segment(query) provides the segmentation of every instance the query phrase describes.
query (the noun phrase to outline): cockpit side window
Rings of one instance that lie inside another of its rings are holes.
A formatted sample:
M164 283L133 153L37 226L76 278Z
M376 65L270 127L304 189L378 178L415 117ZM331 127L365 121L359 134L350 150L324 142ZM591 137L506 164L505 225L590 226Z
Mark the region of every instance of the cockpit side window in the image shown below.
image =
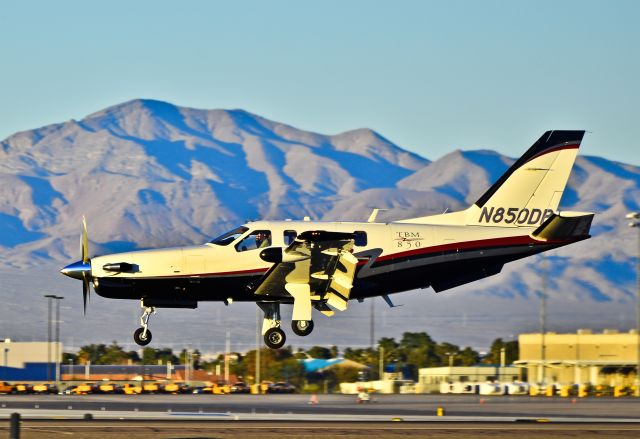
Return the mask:
M241 225L240 227L225 233L213 239L210 243L222 246L225 246L233 242L248 230L248 228Z
M256 249L265 248L271 246L271 232L268 230L257 230L252 232L240 241L235 247L238 252L248 251Z
M297 232L294 230L285 230L283 236L285 245L288 246L293 243L297 236Z

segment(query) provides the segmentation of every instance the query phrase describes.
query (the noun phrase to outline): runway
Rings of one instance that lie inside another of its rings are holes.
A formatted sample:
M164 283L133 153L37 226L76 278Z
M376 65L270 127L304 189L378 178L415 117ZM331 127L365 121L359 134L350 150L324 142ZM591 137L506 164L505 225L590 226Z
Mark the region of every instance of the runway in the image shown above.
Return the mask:
M376 439L398 438L402 437L439 439L486 438L498 439L518 437L518 439L539 438L549 439L564 438L637 438L640 433L640 424L561 424L545 423L533 424L455 423L414 423L392 422L381 423L307 422L226 422L182 422L80 421L75 422L63 421L25 421L21 429L21 438L26 439L47 437L52 438L113 439L125 437L134 439L190 438L194 439L213 438L223 439L238 438L283 439L301 438L340 439L365 438L375 435ZM6 437L7 424L0 426L0 436Z
M534 397L483 397L475 395L376 395L369 404L357 404L354 395L317 395L318 404L310 404L310 395L288 395L56 395L0 395L0 412L7 413L13 411L45 414L52 412L78 416L86 412L96 412L103 417L117 412L140 418L143 414L158 420L163 415L203 418L203 416L216 417L231 416L258 419L264 416L268 419L274 415L312 419L343 417L350 419L361 417L384 419L434 417L439 406L444 410L445 418L451 420L456 417L526 419L566 418L577 421L584 419L631 421L640 421L640 400L633 398L586 398L582 399Z

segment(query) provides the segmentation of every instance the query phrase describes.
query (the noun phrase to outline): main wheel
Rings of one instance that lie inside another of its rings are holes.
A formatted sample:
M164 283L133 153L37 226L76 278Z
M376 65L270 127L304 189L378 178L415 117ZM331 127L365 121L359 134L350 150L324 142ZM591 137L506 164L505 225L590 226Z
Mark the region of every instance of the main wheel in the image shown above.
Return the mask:
M313 320L305 321L307 320L293 320L291 325L294 333L299 336L306 336L310 334L313 330L314 326Z
M264 337L264 341L267 346L272 349L278 349L282 347L285 343L286 339L285 333L279 328L271 328L266 331Z
M149 344L152 340L152 336L151 331L147 329L146 334L143 338L144 328L140 327L135 331L133 336L134 340L137 344L141 346L145 346Z

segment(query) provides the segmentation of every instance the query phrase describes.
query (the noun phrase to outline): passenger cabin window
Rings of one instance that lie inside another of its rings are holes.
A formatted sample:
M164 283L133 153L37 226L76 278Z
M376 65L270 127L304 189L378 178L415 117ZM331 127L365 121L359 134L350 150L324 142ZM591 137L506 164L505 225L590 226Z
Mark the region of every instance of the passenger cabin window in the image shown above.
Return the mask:
M294 230L285 230L284 233L284 243L287 247L293 243L297 236L297 232Z
M225 233L213 239L210 243L222 246L226 246L234 241L248 230L250 230L246 227L242 226L235 229Z
M271 245L271 232L267 230L256 230L251 233L241 240L235 247L238 252L248 251L256 249L265 248Z
M368 245L367 244L367 236L366 232L362 231L355 231L354 233L355 237L354 242L356 246L360 246L360 247Z

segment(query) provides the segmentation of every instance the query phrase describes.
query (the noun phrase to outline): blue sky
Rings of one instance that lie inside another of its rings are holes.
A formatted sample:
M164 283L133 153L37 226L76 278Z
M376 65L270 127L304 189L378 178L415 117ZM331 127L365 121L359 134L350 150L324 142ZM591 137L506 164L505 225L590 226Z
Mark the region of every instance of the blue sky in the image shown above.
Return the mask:
M326 1L316 2L286 1L217 1L4 2L0 8L0 140L18 131L85 116L105 107L138 97L165 100L179 105L203 108L240 108L307 130L330 134L369 126L403 147L434 160L454 149L490 148L517 157L547 129L588 129L582 153L640 165L640 147L633 133L640 123L640 1Z

